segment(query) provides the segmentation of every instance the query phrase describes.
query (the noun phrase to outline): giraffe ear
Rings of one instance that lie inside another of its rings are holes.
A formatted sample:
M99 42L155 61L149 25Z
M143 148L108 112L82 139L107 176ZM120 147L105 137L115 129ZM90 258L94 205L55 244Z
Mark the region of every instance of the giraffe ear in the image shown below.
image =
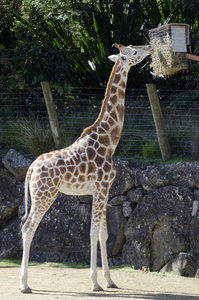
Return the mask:
M111 61L116 62L118 57L117 55L111 55L107 57L111 60Z

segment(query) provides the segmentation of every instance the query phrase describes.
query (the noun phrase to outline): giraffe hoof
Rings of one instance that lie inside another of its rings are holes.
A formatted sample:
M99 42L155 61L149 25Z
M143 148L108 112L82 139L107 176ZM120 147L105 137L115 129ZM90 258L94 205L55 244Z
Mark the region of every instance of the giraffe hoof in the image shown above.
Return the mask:
M26 288L22 288L21 291L23 293L32 293L32 290L28 287Z
M118 286L112 282L113 283L108 283L106 284L106 288L118 288Z
M93 284L92 289L91 290L96 292L101 291L103 291L103 288L97 284Z

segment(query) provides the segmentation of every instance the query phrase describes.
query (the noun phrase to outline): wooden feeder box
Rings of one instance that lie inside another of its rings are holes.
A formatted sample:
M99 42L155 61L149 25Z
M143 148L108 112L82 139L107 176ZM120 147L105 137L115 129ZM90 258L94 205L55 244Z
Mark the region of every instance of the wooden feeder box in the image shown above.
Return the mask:
M187 59L199 60L199 57L187 53L187 47L189 44L189 25L181 23L170 23L172 24L167 24L151 30L149 31L150 43L154 49L154 52L151 56L152 59L151 66L153 69L153 73L155 77L160 76L164 77L169 76L178 72L186 70L188 67L188 63Z

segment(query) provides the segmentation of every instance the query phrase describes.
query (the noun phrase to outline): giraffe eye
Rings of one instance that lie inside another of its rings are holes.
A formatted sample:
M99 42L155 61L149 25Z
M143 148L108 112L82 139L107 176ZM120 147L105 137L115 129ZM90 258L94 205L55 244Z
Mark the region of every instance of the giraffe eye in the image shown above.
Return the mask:
M123 62L124 61L126 60L126 56L123 55L122 58Z
M138 54L137 53L136 49L133 54L134 55Z

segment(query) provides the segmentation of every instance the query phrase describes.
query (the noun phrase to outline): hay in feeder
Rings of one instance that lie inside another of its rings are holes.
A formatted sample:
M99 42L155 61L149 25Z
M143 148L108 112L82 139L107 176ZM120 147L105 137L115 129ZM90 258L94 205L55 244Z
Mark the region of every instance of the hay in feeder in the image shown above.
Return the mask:
M182 52L173 52L172 41L170 33L164 31L163 33L153 34L151 37L150 42L153 48L154 48L154 52L151 56L152 60L151 62L151 66L153 69L153 73L154 77L159 77L157 76L165 77L169 76L183 70L186 70L188 67L188 65L186 57L186 53Z

